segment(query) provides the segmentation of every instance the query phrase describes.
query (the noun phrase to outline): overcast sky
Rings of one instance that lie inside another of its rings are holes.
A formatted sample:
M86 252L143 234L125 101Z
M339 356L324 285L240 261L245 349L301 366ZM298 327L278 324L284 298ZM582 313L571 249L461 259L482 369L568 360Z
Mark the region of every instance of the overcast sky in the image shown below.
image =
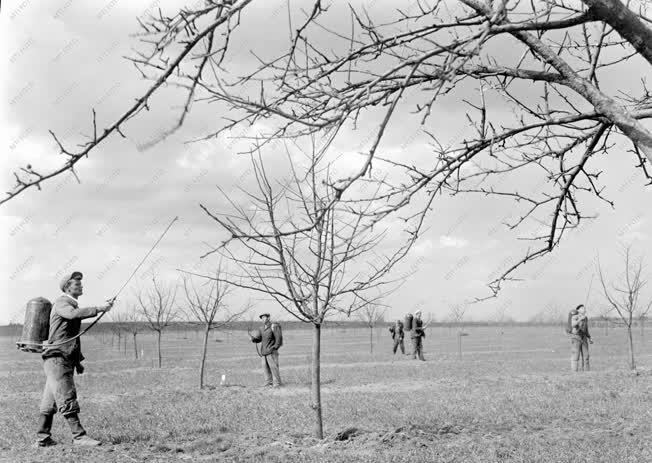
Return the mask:
M225 237L199 206L200 201L218 211L226 206L217 193L216 184L228 192L252 179L247 159L234 154L236 143L226 135L206 143L183 143L208 131L220 116L220 108L205 107L192 113L182 131L147 150L141 148L172 124L181 100L172 89L153 101L151 111L125 127L126 140L114 137L77 165L81 184L69 174L44 183L42 191L30 190L0 207L1 251L5 258L0 277L4 301L0 308L0 324L22 320L25 302L34 297L56 298L61 275L76 269L85 273L82 304L97 305L114 293L174 216L181 218L125 292L117 310L123 310L137 286L145 287L153 271L169 281L178 281L177 268L194 268L207 248ZM99 125L114 120L147 85L130 63L122 58L135 46L136 16L158 5L173 10L175 2L124 0L82 2L77 0L3 1L0 17L0 102L0 144L2 150L0 183L6 192L13 185L13 168L30 163L37 168L53 168L63 161L47 130L52 130L71 146L91 132L91 108L97 109ZM587 201L588 211L600 216L576 232L571 232L551 256L531 264L518 274L524 281L508 283L497 300L469 306L469 319L492 318L500 307L507 308L507 315L522 321L551 305L565 309L584 301L594 272L596 254L611 273L622 271L621 246L632 243L636 254L645 255L651 244L650 193L630 154L619 144L600 160L605 194L616 203L614 209L601 202ZM510 232L500 223L517 215L513 203L476 196L438 199L427 221L427 231L396 273L411 271L415 274L387 300L389 317L396 318L418 306L440 319L448 316L450 305L489 294L484 285L527 248L517 237L526 234ZM253 2L227 62L234 72L251 62L250 48L272 57L287 45L286 10L282 1ZM385 153L427 149L408 116L395 122L382 148ZM452 140L463 130L465 108L459 99L447 98L434 114L439 134ZM356 152L365 132L364 123L357 131L343 134L336 146L355 165ZM607 83L609 90L636 81L645 74L634 66L622 81ZM603 301L594 278L588 310L596 315ZM259 301L256 308L288 319L272 302ZM391 13L389 2L369 1L369 8ZM248 295L240 293L233 296L233 305L241 305ZM506 110L496 101L495 112ZM272 23L281 32L272 32Z

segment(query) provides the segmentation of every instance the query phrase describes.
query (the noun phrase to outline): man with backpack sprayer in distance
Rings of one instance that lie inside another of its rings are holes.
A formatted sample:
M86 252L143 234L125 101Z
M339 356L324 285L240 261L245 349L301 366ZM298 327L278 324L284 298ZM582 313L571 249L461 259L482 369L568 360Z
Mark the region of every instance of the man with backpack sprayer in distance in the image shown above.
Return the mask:
M420 361L425 361L423 354L423 337L425 337L425 334L423 322L421 318L422 313L421 310L415 311L414 317L412 323L412 327L411 338L413 349L412 358L422 360Z
M569 315L569 325L567 328L571 337L572 350L571 365L573 371L590 371L589 353L589 349L588 345L593 342L589 333L588 324L588 319L584 305L580 304Z
M259 317L263 322L263 328L249 335L253 343L261 343L261 348L260 353L265 380L264 386L278 388L282 386L280 375L278 349L283 345L281 326L277 323L272 323L270 317L270 313L262 313Z
M403 323L399 318L394 324L389 327L393 342L393 353L395 356L397 350L399 346L402 354L405 355L404 338L404 327Z

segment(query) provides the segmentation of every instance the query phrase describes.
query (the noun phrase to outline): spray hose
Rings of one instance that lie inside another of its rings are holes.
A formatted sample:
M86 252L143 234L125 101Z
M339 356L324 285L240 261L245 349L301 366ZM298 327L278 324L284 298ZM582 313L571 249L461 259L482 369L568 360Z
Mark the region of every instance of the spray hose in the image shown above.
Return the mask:
M259 357L263 357L258 347L258 343L254 343L256 351ZM252 339L251 334L251 330L249 326L247 329L247 332L250 337L250 339Z

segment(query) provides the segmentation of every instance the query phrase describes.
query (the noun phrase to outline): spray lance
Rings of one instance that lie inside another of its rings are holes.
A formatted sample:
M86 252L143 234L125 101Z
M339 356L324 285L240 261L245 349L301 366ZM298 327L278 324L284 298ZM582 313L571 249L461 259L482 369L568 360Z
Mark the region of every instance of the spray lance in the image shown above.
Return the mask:
M39 352L43 349L57 347L75 340L83 335L91 329L107 312L102 312L93 322L77 335L67 339L54 343L48 343L47 339L38 341L30 340L21 340L16 343L18 349L30 352ZM169 224L157 240L141 260L133 271L124 283L112 298L108 299L106 303L113 303L127 286L131 280L149 256L162 240L172 226L178 219L176 216ZM30 315L27 313L26 318ZM47 334L47 328L45 331Z
M590 283L587 292L584 305L586 311L586 305L588 302L592 286L593 279L595 275L594 272L591 277ZM588 342L591 344L593 344L593 340L589 337ZM588 321L587 319L587 323L588 325Z

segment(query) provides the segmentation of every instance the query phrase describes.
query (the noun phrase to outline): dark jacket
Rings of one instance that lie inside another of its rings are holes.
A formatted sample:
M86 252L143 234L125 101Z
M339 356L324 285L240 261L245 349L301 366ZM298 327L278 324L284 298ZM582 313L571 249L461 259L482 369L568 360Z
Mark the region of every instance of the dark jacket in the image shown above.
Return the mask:
M411 332L411 338L414 338L425 337L425 333L423 327L423 320L421 319L414 318L413 321L413 328Z
M578 328L578 333L582 338L586 338L591 339L589 332L588 322L588 318L584 317L579 323Z
M400 340L404 339L404 327L402 322L399 321L393 325L392 324L389 328L390 333L391 331L392 340L396 340L398 336L399 341Z
M54 303L50 316L49 338L48 339L49 343L56 343L75 336L79 334L82 320L96 316L98 312L96 307L79 308L77 300L63 293ZM75 340L46 350L42 355L43 359L60 356L72 361L74 365L80 363L84 358L81 352L81 347L79 338Z
M276 323L270 323L265 325L260 329L262 337L260 341L253 341L256 342L261 342L261 355L268 355L279 348L282 344L282 338L280 326Z

